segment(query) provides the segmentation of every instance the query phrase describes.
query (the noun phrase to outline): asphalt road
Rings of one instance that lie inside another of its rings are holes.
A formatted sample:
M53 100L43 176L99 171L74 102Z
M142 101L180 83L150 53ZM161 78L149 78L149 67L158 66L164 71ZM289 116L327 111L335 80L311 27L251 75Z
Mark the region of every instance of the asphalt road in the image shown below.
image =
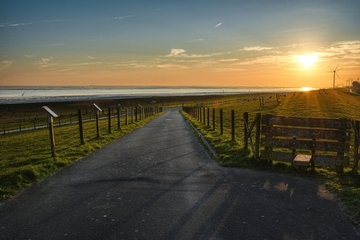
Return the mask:
M176 109L168 109L166 113L139 129L123 137L70 166L34 185L12 199L0 204L0 239L187 239L360 239L359 234L343 215L338 205L324 189L316 183L293 176L219 167L210 158L196 139L187 123Z

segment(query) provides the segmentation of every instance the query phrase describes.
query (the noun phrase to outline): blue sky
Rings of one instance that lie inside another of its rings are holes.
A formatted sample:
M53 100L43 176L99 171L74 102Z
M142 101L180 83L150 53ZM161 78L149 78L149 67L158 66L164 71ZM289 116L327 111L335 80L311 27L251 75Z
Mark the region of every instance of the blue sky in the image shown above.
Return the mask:
M1 0L0 5L0 85L175 85L198 86L299 86L328 87L332 86L332 74L327 72L339 65L339 77L337 84L346 84L347 80L358 78L360 67L360 0L335 1L331 0L294 1L290 0L272 1L213 1L86 1L79 1Z

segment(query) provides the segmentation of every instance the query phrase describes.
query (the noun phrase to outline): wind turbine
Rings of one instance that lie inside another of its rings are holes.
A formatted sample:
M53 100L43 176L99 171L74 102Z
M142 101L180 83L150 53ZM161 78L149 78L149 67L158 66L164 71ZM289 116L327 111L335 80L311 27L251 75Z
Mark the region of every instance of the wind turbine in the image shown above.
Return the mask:
M338 74L337 75L337 71L341 70L342 69L338 69L339 64L338 64L335 69L333 69L329 67L331 71L332 73L333 71L333 88L335 88L335 81L336 75L339 79L340 78Z

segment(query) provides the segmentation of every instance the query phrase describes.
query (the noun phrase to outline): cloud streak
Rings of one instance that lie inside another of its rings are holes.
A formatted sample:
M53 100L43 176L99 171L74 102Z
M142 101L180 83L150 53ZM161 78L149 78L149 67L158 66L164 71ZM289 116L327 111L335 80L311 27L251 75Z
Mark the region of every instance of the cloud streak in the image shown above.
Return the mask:
M6 61L8 60L0 62L0 72L11 67L13 65L14 61Z
M248 51L257 51L270 50L274 48L270 47L264 47L258 46L255 46L251 47L245 47L241 50Z
M222 25L222 22L221 22L217 24L213 27L216 28Z
M166 57L171 57L178 56L185 52L187 52L183 49L171 49L171 51L169 55L166 55Z

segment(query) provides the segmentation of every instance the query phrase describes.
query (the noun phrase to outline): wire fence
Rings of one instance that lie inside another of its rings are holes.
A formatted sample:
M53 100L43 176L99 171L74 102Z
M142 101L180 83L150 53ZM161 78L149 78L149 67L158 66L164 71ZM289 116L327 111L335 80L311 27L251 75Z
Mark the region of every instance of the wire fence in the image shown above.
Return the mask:
M82 121L79 125L79 115L72 115L71 120L68 118L54 119L54 135L56 151L56 155L60 156L66 154L68 155L72 148L78 148L86 142L97 140L101 140L102 136L115 138L121 134L128 132L132 128L134 124L141 124L142 121L161 112L162 107L153 107L140 109L132 108L122 109L121 111L112 113L107 112L99 117L98 126L94 114L82 115ZM33 128L25 129L4 133L0 135L0 168L4 167L2 171L6 171L5 168L7 169L24 166L30 163L34 164L41 163L41 161L49 158L51 151L49 124L44 125ZM79 131L80 125L82 126L83 136L81 136ZM100 134L100 137L97 136L97 127ZM83 151L90 151L85 146Z

